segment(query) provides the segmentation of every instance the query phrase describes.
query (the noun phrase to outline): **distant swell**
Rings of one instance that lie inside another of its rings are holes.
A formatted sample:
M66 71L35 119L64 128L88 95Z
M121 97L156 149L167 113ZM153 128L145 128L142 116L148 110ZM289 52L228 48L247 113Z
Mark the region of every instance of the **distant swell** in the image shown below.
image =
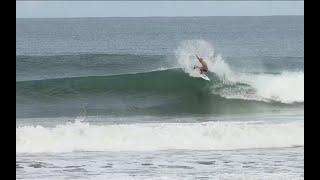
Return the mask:
M137 73L148 72L160 69L167 69L172 66L172 61L164 56L156 55L144 55L122 54L76 54L72 55L64 55L42 56L16 56L16 80L20 81L52 79L76 77L99 76L105 76Z
M227 150L249 148L266 148L281 147L304 146L304 126L303 122L296 122L277 124L265 124L261 122L217 122L195 123L166 123L119 125L108 125L98 126L77 122L65 125L59 125L53 128L46 128L41 126L31 127L33 126L18 127L16 130L16 140L17 152L37 153L40 152L62 152L85 151L144 151L174 149L209 150L218 149Z

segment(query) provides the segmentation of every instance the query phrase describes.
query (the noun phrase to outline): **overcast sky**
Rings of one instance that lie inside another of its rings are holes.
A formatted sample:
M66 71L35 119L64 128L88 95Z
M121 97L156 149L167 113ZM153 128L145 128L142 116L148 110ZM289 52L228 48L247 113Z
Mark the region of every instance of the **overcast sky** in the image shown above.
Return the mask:
M255 16L278 15L304 15L304 1L16 1L16 18L37 18L60 17L135 17L158 16Z

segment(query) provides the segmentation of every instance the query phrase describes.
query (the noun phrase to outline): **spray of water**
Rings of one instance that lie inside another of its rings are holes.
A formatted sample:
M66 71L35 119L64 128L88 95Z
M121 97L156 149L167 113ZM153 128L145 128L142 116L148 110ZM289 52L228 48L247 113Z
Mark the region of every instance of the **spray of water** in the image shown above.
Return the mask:
M246 99L264 101L278 101L284 103L304 102L304 72L291 72L285 71L280 74L246 74L234 71L230 67L223 59L221 55L216 53L212 44L204 40L188 40L182 42L175 52L177 66L183 69L188 75L196 77L200 74L193 70L194 65L200 66L200 64L196 58L197 55L205 59L208 65L209 72L213 73L219 77L222 83L229 85L233 84L235 88L229 88L232 86L227 86L219 85L219 91L217 91L217 85L212 83L212 93L221 95L226 98ZM240 86L237 84L244 84L248 86Z

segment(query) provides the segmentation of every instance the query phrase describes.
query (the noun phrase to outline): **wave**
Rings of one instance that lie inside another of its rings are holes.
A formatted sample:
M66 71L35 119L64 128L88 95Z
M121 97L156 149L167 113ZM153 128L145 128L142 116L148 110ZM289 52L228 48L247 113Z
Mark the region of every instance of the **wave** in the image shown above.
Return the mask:
M77 95L107 93L107 94L132 93L148 93L152 95L177 94L203 92L208 94L206 95L215 94L226 98L235 99L247 99L270 102L275 101L287 103L303 102L303 93L304 73L300 72L286 72L279 74L238 74L231 79L230 77L222 77L214 73L207 74L211 79L210 83L199 78L186 75L181 69L161 69L145 73L127 74L123 75L101 76L79 77L71 78L49 79L17 82L17 95L25 95L37 93L37 95L44 95L48 97L69 96L69 97Z
M40 126L30 126L18 127L16 130L16 151L19 153L60 152L87 151L145 151L175 149L206 150L229 150L236 149L286 147L299 146L304 146L304 126L303 122L292 122L276 124L267 124L263 122L216 122L194 123L156 123L140 124L118 125L92 125L76 121L76 122L63 125L59 125L53 128L48 128Z
M149 115L198 114L223 114L246 113L272 111L276 108L296 106L300 106L300 103L283 103L276 98L259 100L260 95L256 89L248 84L236 82L232 83L223 80L213 73L209 73L210 82L196 77L192 77L185 74L182 69L170 69L145 73L105 76L69 78L16 82L16 98L18 117L30 114L30 112L41 113L38 115L54 115L58 113L62 115L74 116L86 105L88 112L95 114L122 115Z
M58 113L62 115L76 115L85 103L90 113L120 115L175 114L210 114L255 112L269 110L273 111L275 107L286 107L304 104L304 71L283 71L279 73L245 73L236 71L224 60L220 54L216 54L212 44L202 40L183 41L175 52L175 58L159 56L117 55L78 55L46 57L48 62L44 63L43 57L19 57L18 66L21 70L26 65L26 71L20 70L20 78L16 83L16 93L17 113L19 117L27 115L32 116L33 112L39 115L54 115ZM212 81L205 81L201 78L197 78L192 66L197 65L196 54L204 58L208 62L209 71L208 76ZM49 72L48 76L31 77L30 74L45 74ZM55 75L50 74L50 69L58 69ZM34 64L38 64L36 68L31 71ZM63 74L70 69L70 73ZM75 72L74 69L83 69Z

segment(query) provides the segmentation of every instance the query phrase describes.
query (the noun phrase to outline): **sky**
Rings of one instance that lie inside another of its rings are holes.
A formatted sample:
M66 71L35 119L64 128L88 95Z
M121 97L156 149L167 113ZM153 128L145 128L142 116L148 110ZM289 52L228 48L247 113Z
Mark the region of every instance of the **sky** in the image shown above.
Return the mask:
M48 18L71 17L137 17L160 16L258 16L281 15L304 15L304 1L16 1L16 18Z

